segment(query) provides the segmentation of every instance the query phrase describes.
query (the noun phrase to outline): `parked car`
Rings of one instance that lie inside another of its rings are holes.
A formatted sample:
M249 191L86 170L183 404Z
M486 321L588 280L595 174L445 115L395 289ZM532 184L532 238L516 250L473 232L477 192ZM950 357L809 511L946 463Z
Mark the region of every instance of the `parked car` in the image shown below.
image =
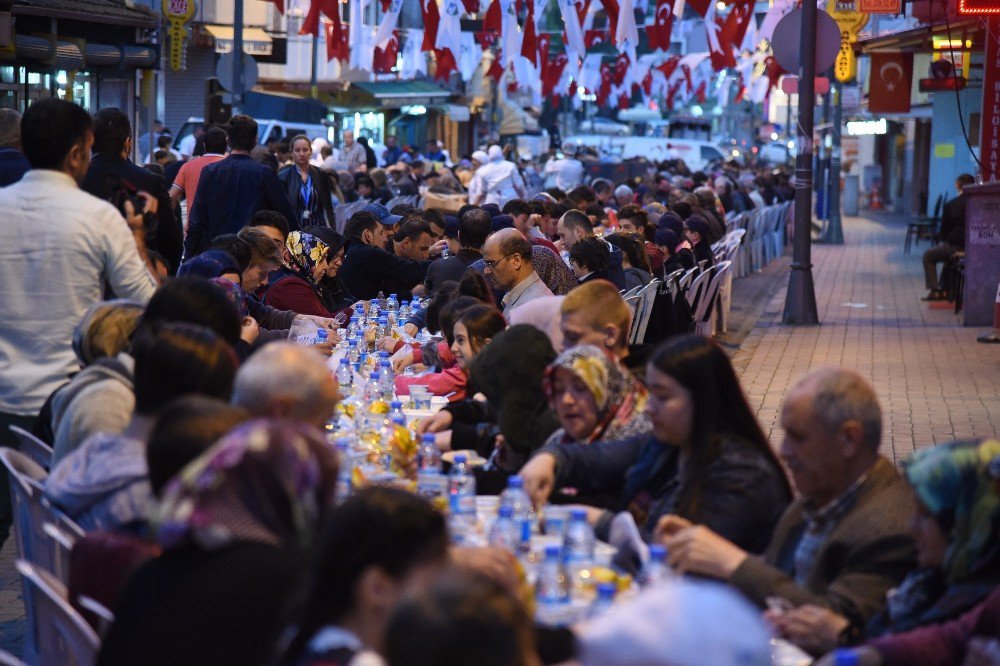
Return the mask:
M786 164L794 159L797 153L794 146L794 142L791 147L787 142L779 141L772 141L761 145L757 153L757 160L770 164Z
M595 116L581 121L578 126L579 131L595 134L619 136L627 136L631 135L631 128L626 124L620 123L605 117Z
M654 162L676 159L681 159L691 171L704 170L710 163L727 160L727 154L715 144L705 141L668 138L634 137L626 137L590 134L586 135L581 134L563 139L563 148L568 152L577 146L586 146L596 149L603 161L626 160L632 158L643 157Z

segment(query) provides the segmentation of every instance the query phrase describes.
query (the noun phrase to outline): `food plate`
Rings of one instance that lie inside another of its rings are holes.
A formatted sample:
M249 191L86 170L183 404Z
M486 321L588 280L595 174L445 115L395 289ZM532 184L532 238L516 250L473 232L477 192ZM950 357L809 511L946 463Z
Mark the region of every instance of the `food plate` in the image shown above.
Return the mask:
M454 464L454 460L457 455L466 455L466 464L472 467L478 467L483 466L487 463L487 459L482 457L476 452L472 450L461 450L459 451L450 451L442 454L442 460L450 464Z

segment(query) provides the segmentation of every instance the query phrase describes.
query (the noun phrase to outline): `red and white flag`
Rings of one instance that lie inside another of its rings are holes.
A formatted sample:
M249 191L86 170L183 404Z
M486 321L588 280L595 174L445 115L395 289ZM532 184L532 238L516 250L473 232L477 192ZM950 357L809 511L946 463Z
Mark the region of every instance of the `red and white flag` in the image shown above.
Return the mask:
M433 51L435 48L440 20L440 13L437 0L420 0L424 25L423 40L421 48L422 51Z
M347 62L350 56L349 39L348 31L343 25L338 16L333 20L324 22L324 35L326 43L328 61L336 59L342 62Z
M384 14L375 37L374 41L377 48L385 48L387 43L392 37L397 24L403 0L389 0L388 5L383 1ZM397 49L398 47L398 35L396 35L397 39Z
M572 0L558 0L560 14L562 15L565 27L565 43L566 51L574 54L578 57L582 57L586 52L581 24L577 10L578 4Z
M452 54L459 53L461 38L461 30L460 21L465 12L461 0L441 0L438 30L435 45L437 49L450 49Z
M633 0L621 0L618 16L614 32L615 43L619 51L628 54L631 62L635 62L637 58L636 53L638 42L638 32L635 17L634 4Z
M399 52L399 35L398 31L393 31L383 47L376 45L373 57L373 72L384 74L391 73L392 69L396 66Z
M646 30L650 49L654 51L658 49L666 51L670 49L670 40L673 21L674 18L672 12L673 0L657 0L654 17L654 21L652 25L646 26Z
M320 15L321 13L338 23L340 22L340 13L338 0L312 0L307 14L300 29L299 34L304 35L308 34L318 36L319 30Z

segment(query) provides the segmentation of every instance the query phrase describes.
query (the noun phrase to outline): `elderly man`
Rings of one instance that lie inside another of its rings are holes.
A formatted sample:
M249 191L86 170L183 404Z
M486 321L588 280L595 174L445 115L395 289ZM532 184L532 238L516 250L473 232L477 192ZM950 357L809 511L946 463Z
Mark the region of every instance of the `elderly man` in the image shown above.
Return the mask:
M363 146L355 141L354 134L350 129L343 132L343 142L341 148L341 160L346 164L348 172L355 173L361 171L367 171L367 154Z
M311 424L322 428L332 416L341 397L336 383L326 365L324 357L315 349L286 342L272 342L255 353L240 367L235 379L231 401L233 405L244 408L255 416L288 419Z
M486 275L491 276L496 288L507 292L502 301L504 314L508 313L518 306L540 297L553 295L552 291L548 288L536 272L532 264L532 247L523 234L515 229L509 228L497 232L489 237L483 247L483 258Z
M897 585L916 564L915 546L907 527L915 508L910 490L891 462L878 454L881 432L881 412L873 387L855 372L833 368L815 371L800 381L786 398L781 417L785 435L779 451L791 474L799 496L779 520L764 556L752 556L710 530L674 516L663 517L657 531L670 552L669 562L676 570L726 580L759 605L779 606L810 604L828 607L850 620L844 631L863 626L882 608L887 590Z

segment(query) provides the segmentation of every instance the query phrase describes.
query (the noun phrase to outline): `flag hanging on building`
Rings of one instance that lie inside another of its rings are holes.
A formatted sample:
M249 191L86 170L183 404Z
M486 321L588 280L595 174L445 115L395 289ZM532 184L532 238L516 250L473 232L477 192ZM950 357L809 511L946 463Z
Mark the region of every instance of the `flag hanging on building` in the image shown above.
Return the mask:
M875 52L870 54L871 60L869 83L868 111L874 113L906 113L910 112L913 61L913 53L901 52Z

